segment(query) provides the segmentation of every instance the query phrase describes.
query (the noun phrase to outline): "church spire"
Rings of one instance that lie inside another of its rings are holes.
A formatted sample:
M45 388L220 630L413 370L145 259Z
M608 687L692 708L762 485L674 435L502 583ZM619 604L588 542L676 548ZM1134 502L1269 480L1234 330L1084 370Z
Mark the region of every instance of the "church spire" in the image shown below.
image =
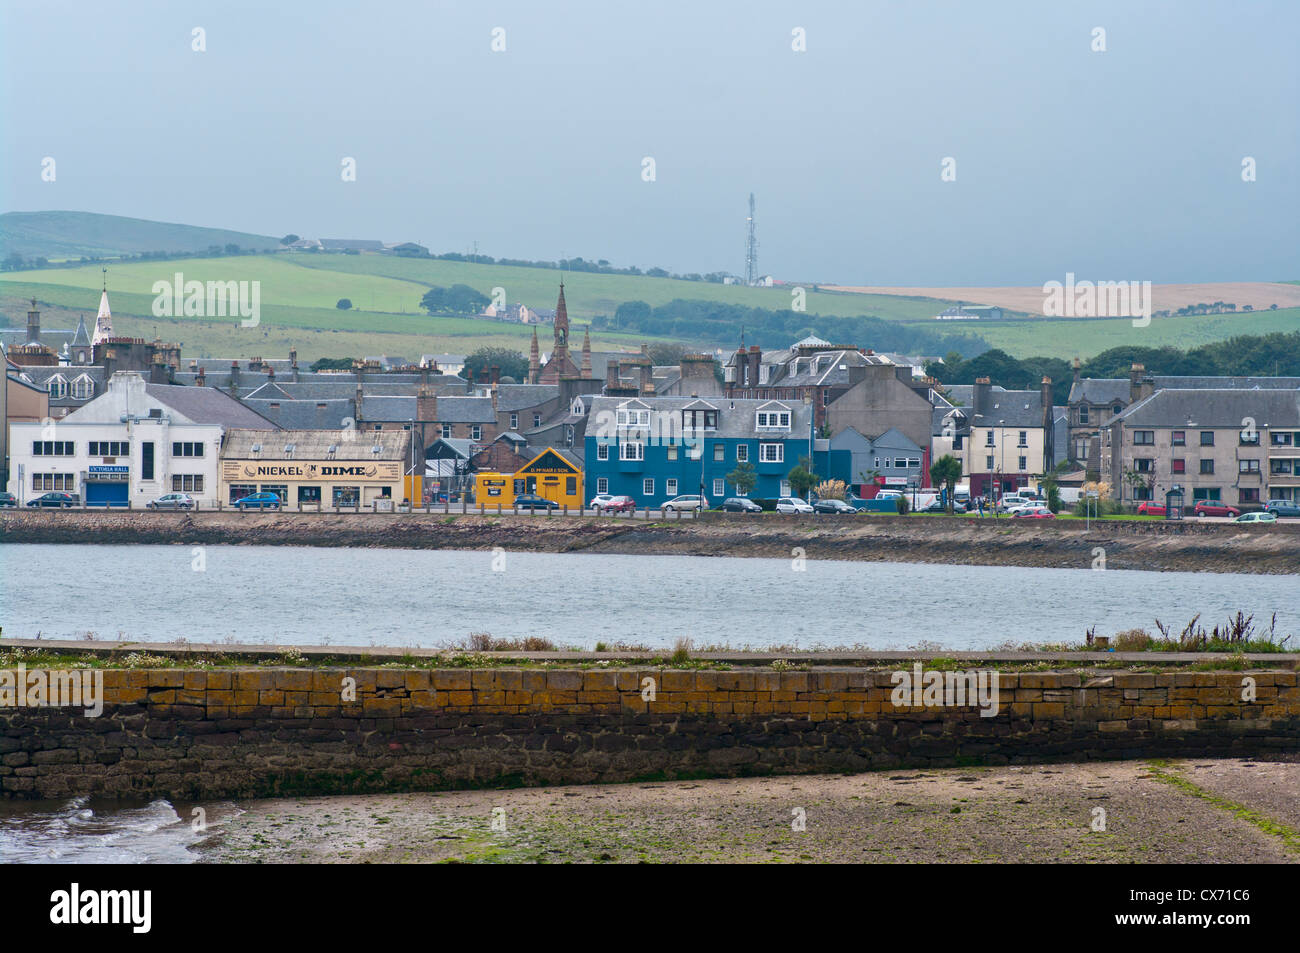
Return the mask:
M561 279L554 321L554 347L555 353L552 357L553 361L556 355L563 355L567 353L569 326L564 291L564 283Z
M113 337L112 318L107 294L106 279L107 268L103 268L104 281L99 308L96 318L94 333L92 339L92 345L99 345Z

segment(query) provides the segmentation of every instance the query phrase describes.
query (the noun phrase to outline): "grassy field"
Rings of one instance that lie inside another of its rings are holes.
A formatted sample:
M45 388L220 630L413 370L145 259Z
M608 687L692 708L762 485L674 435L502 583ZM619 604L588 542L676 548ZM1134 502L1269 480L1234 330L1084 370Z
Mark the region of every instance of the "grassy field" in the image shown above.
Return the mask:
M507 301L552 309L561 273L546 269L402 258L383 255L274 254L109 265L110 298L119 332L151 337L155 333L184 342L187 356L268 356L297 345L301 358L377 354L412 356L439 351L467 353L483 345L527 349L532 330L526 326L463 318L433 318L421 313L418 302L429 286L465 283L490 296L493 288L505 288ZM1300 330L1300 309L1154 319L1146 328L1134 328L1130 319L1099 320L1034 318L944 324L932 318L946 303L931 298L808 292L809 325L816 327L816 315L873 315L928 330L974 334L1015 356L1087 357L1118 345L1189 347L1238 335ZM790 288L752 288L638 276L571 273L565 276L568 311L577 326L597 315L612 315L618 304L636 299L658 306L680 297L781 310L790 306ZM187 281L260 281L261 323L258 328L241 329L238 318L155 317L152 312L154 281L168 281L179 271ZM6 273L0 276L0 309L9 325L23 324L27 298L36 297L46 309L94 315L102 279L99 266ZM632 349L651 338L638 333L601 332L592 337L596 349ZM702 347L732 346L733 341L687 340ZM343 312L334 306L341 297L351 299L354 308ZM844 342L871 348L872 341Z
M86 257L113 257L144 252L204 252L214 245L236 244L243 248L262 250L280 247L277 238L230 230L175 224L93 213L69 211L37 211L0 213L0 258L15 252L26 259L44 257L53 261Z

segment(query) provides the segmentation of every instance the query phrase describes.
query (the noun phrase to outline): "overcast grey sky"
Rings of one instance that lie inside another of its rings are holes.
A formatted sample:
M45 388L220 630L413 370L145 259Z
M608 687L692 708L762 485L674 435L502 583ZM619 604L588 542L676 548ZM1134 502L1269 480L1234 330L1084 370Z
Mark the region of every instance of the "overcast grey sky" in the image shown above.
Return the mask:
M77 2L4 0L0 6L1 210L74 209L266 233L418 241L434 250L544 259L575 256L682 271L742 271L747 194L757 193L761 269L778 277L862 284L1039 284L1072 271L1082 278L1169 281L1300 279L1300 1L1058 2L566 2ZM40 181L44 156L57 159L57 182ZM342 157L356 158L356 182L341 181ZM941 181L943 158L956 159L956 181ZM193 28L206 31L206 53L191 50ZM1242 160L1256 161L1257 181L1242 182ZM792 50L793 29L805 30L806 53ZM1105 52L1093 52L1095 26L1105 28ZM642 180L645 156L655 159L655 181ZM491 50L496 27L504 28L505 52Z

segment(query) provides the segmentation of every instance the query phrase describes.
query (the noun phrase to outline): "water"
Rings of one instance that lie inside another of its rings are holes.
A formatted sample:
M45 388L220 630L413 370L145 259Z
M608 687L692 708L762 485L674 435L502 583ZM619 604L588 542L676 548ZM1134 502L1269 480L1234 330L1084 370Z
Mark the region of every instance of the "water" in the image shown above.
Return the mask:
M481 631L499 638L544 637L563 647L592 648L599 640L668 648L679 638L692 638L694 645L901 648L929 641L951 649L983 649L1012 642L1078 641L1092 625L1100 635L1142 626L1152 630L1155 618L1179 630L1197 612L1210 625L1243 610L1265 624L1276 611L1278 634L1300 633L1300 587L1291 576L966 566L809 560L796 572L788 559L509 553L259 546L27 545L0 546L0 625L7 637L131 639L135 641L440 647Z
M0 801L0 861L7 863L191 863L200 858L191 848L240 810L228 801L202 806L202 818L207 827L201 832L195 830L193 807L177 807L163 798L144 803L98 801L82 796L60 801Z

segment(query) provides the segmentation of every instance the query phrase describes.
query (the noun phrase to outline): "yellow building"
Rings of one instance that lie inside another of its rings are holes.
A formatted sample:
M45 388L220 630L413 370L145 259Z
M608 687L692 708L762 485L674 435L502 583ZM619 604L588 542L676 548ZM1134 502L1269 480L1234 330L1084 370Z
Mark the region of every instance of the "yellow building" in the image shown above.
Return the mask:
M407 431L258 431L233 429L226 434L221 453L221 501L228 506L254 493L275 492L285 509L357 507L363 510L390 511L410 498L406 472L409 468L411 434Z
M513 506L515 497L527 493L535 494L570 509L579 510L584 506L582 465L566 451L546 448L512 474L493 471L480 471L475 478L475 502L490 507L498 503L504 508Z

